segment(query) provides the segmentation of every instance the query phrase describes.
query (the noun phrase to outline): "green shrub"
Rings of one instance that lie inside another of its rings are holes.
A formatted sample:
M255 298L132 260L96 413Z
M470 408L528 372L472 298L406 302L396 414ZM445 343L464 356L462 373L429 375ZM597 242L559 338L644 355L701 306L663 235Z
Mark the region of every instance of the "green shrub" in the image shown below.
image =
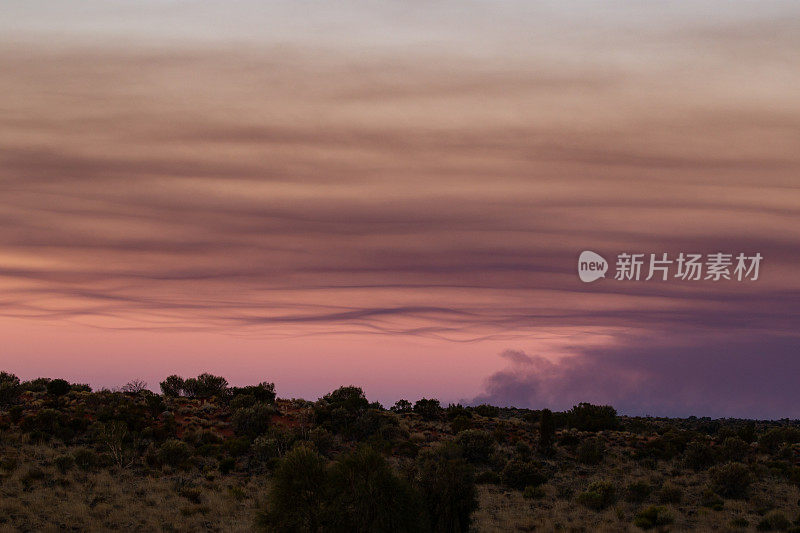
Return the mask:
M445 444L434 449L424 451L417 459L416 487L426 508L432 530L455 533L468 531L471 523L471 515L478 505L477 494L472 469L460 455L459 446Z
M638 512L635 517L634 524L643 529L649 529L660 526L664 526L670 524L674 521L673 517L665 507L657 506L651 506Z
M191 456L191 451L189 447L185 442L175 439L170 439L162 444L157 451L157 458L160 464L175 467L180 467L185 466Z
M587 403L581 403L576 406L566 413L567 422L570 426L580 430L589 431L597 431L609 429L614 429L618 427L618 420L616 410L610 406L598 406Z
M635 503L642 503L647 499L652 492L653 488L650 484L645 481L638 481L630 483L626 488L625 493L625 499L630 502Z
M250 407L237 409L234 413L231 420L233 428L236 434L254 438L266 433L270 426L272 417L279 412L275 408L269 405L260 403Z
M328 478L326 461L312 447L298 446L284 456L279 462L272 477L271 488L267 495L265 507L261 509L257 515L257 524L262 530L281 533L323 531L327 523Z
M183 391L186 396L193 398L197 398L224 397L228 387L228 381L223 377L213 375L209 373L202 373L196 378L191 378L184 381L183 386Z
M421 416L424 420L434 420L440 418L442 410L439 400L422 398L414 404L413 411Z
M236 467L236 460L231 457L227 457L219 460L219 469L222 474L226 475L233 471Z
M721 443L719 450L719 454L722 460L728 462L740 462L745 460L750 451L750 445L742 439L738 437L728 437Z
M460 416L450 421L450 427L453 434L457 434L464 431L469 430L472 426L472 422L470 418L464 416Z
M485 430L473 429L463 431L456 437L455 441L462 449L464 458L471 463L486 463L496 448L496 442L493 436Z
M356 450L342 456L329 469L328 492L331 497L328 505L330 529L338 531L374 531L413 532L420 531L427 519L424 515L422 503L408 481L396 475L385 458L370 447L363 446Z
M749 492L749 488L752 482L752 476L746 465L739 463L729 463L712 468L709 472L713 490L721 496L729 498L745 498Z
M171 375L160 383L160 388L164 396L171 397L177 397L181 395L183 391L185 380L179 376L175 375Z
M15 375L4 371L0 373L0 406L7 407L17 403L22 391L19 378Z
M694 440L688 444L684 453L684 461L687 467L693 470L698 471L707 469L714 465L715 459L714 451L709 443L704 440Z
M498 417L500 413L500 409L497 407L485 404L481 404L473 408L474 412L479 415L488 418L494 418Z
M69 382L63 379L53 379L47 383L46 389L48 394L55 397L60 397L65 395L70 392L71 388Z
M543 409L540 414L539 427L539 439L537 443L537 448L538 452L544 455L550 455L554 452L555 434L555 423L552 411L548 409Z
M404 399L400 399L389 409L393 412L400 414L404 414L412 412L413 408L412 404L408 401Z
M75 465L75 461L72 455L62 455L54 458L54 463L58 470L63 474L65 473Z
M542 471L540 466L535 463L517 460L511 460L506 464L501 473L501 480L503 485L513 489L522 490L527 486L539 486L547 481L547 477Z
M586 491L578 495L577 502L593 510L598 511L606 508L613 504L616 500L616 489L613 483L600 481L590 484Z
M770 512L760 520L757 526L757 530L762 531L781 531L789 529L792 526L791 521L780 511L776 510Z
M599 464L603 460L605 453L605 444L600 438L588 438L579 444L577 450L577 457L578 461L584 464L591 465Z

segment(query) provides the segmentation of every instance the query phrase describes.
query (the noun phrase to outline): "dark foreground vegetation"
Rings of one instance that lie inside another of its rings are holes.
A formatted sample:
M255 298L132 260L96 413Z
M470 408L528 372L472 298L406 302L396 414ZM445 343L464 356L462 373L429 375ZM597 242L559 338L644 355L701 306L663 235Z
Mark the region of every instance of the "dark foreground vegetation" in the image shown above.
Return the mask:
M386 532L722 530L800 531L800 427L796 421L766 422L739 420L636 418L618 416L612 407L581 404L566 412L458 405L441 406L437 400L399 401L389 409L368 401L358 387L342 387L315 401L277 399L273 383L231 388L223 378L206 374L187 380L173 375L160 384L161 394L151 393L143 382L133 381L117 391L97 391L59 379L40 379L24 382L5 372L0 375L0 531L123 530L165 531Z

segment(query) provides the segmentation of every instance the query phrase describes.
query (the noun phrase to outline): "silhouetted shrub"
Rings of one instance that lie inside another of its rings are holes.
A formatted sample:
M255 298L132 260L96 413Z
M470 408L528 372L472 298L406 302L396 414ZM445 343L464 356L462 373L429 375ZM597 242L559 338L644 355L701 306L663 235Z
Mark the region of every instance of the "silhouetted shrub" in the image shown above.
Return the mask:
M276 397L275 387L274 383L266 382L262 382L255 386L235 387L229 389L230 394L234 400L239 396L249 396L255 399L253 403L258 402L268 404L273 404Z
M567 412L567 421L570 426L580 430L589 431L597 431L609 429L614 429L618 426L618 422L616 410L610 406L598 406L587 403L580 403Z
M422 398L414 404L413 411L421 416L424 420L437 420L441 415L442 411L439 400Z
M637 481L631 483L626 487L625 494L625 499L630 502L635 503L643 503L649 496L654 488L651 485L645 481Z
M47 385L50 381L50 379L41 377L35 379L23 382L21 384L22 389L26 391L38 393L47 392Z
M496 450L496 442L493 436L485 430L473 429L463 431L456 437L455 441L462 449L464 458L468 461L474 463L484 463L488 462L491 455Z
M555 432L555 423L552 411L548 409L543 409L540 414L539 425L539 439L537 443L537 448L538 452L544 455L550 455L554 452Z
M770 512L760 520L757 526L757 530L762 531L783 531L789 529L792 525L791 521L780 511L776 510Z
M651 506L638 512L635 517L634 524L643 529L650 529L656 527L668 525L672 523L675 520L665 507L657 506Z
M474 412L479 415L484 417L491 418L496 418L500 413L500 409L494 406L485 404L481 404L473 408Z
M698 471L710 468L715 463L715 455L710 443L704 440L693 440L688 444L684 453L684 461L687 467L693 470Z
M146 390L147 390L147 382L141 379L136 379L127 383L121 387L122 392L130 394L138 394Z
M19 378L15 375L4 371L0 373L0 406L6 407L17 403L22 391Z
M450 426L452 433L457 434L464 431L469 429L472 427L472 423L471 419L463 416L460 416L450 421Z
M599 464L603 460L605 453L605 444L600 438L587 438L578 445L577 452L577 457L578 461L584 464L591 465Z
M604 509L613 504L616 500L616 490L614 485L610 482L605 482L604 481L591 483L586 491L578 495L577 502L591 509L598 511Z
M223 397L226 392L228 384L227 380L223 377L213 375L209 373L204 373L195 378L191 378L184 381L183 387L183 391L186 396L193 398L199 398L203 399L213 397Z
M47 383L46 388L48 394L55 397L60 397L65 395L69 393L71 389L69 382L63 379L53 379Z
M729 437L724 440L720 446L719 453L721 459L727 462L741 462L746 458L750 451L750 445L742 439L738 437Z
M178 397L183 393L184 383L184 379L176 375L171 375L159 384L163 395L169 397Z
M506 464L501 473L502 484L512 489L522 490L527 486L537 486L546 482L547 478L540 466L534 463L517 460L511 460Z
M769 430L759 437L758 442L759 448L766 453L775 453L782 448L784 444L794 444L800 442L800 429L792 427L777 427Z
M176 439L170 439L162 444L157 451L157 458L160 464L177 468L185 466L191 455L190 447L184 442Z
M332 496L328 508L330 512L330 531L365 531L417 532L422 529L425 518L420 500L409 482L397 476L392 470L385 458L372 449L364 446L353 452L343 455L329 470L329 489L327 493Z
M528 485L523 491L523 498L528 499L541 499L546 496L546 492L543 487L539 486L532 486Z
M236 460L231 457L227 457L219 460L219 468L220 472L224 475L228 474L235 469L236 465Z
M327 521L326 505L329 498L328 477L325 460L314 450L305 446L298 446L284 456L279 462L272 477L271 488L267 495L265 507L257 515L257 525L264 530L278 533L313 532L323 531Z
M459 404L450 404L445 410L445 417L449 420L453 420L457 418L461 417L469 419L472 418L472 413L470 410Z
M739 463L728 463L712 468L709 472L713 490L723 497L732 498L743 498L747 496L752 480L752 476L746 465Z
M408 401L404 399L400 399L389 409L393 412L400 414L404 414L412 412L413 408L412 404Z
M238 435L242 435L253 438L263 434L268 430L271 424L271 418L279 412L273 407L269 405L259 403L251 407L238 409L234 413L231 419L234 430Z
M418 456L417 467L416 485L426 508L432 531L450 532L455 533L468 531L470 525L472 512L478 507L477 493L471 468L461 456L458 446L445 444L434 449L425 451Z

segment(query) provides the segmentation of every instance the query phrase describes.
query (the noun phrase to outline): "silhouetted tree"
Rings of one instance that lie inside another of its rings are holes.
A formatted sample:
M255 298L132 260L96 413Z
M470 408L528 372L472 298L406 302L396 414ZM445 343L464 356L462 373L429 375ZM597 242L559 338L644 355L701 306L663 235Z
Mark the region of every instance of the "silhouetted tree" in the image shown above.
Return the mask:
M15 375L4 371L0 373L0 406L6 407L17 403L22 391L19 378Z
M555 440L555 423L552 411L548 409L543 409L540 414L539 435L539 439L537 446L539 453L546 455L551 455L554 451L553 447Z
M177 397L182 394L185 382L183 378L177 375L171 375L159 384L163 395L170 397Z

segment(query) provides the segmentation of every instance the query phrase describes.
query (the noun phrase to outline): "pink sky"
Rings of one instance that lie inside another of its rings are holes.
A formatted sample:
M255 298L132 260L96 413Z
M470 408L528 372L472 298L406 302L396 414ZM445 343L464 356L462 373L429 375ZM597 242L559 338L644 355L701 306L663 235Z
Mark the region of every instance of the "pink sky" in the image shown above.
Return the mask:
M124 2L84 2L81 10L60 10L59 3L10 1L0 9L0 366L23 377L59 376L100 386L117 386L141 376L153 386L168 373L217 372L237 384L275 380L280 395L315 398L342 384L362 384L370 397L385 402L429 395L447 402L474 399L524 406L564 408L578 401L612 402L626 412L799 417L797 391L781 377L799 370L797 326L800 315L800 118L797 5L783 2L748 4L701 2L683 7L538 3L340 4L298 8L296 3L143 1L134 9ZM765 257L761 279L751 283L581 284L575 272L577 256L584 248L604 252L759 252ZM726 356L736 372L721 379L714 369Z

